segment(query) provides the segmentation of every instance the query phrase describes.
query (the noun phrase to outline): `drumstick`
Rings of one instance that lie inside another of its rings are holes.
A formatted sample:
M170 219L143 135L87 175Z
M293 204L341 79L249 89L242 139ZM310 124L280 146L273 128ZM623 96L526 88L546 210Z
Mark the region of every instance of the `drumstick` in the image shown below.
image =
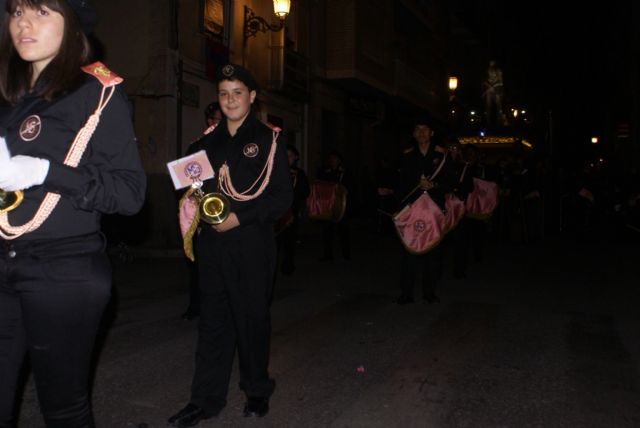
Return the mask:
M379 208L376 210L381 214L391 217L394 217L394 214L392 214Z
M421 184L420 183L412 189L401 201L400 204L404 203L414 192L420 188L421 188Z

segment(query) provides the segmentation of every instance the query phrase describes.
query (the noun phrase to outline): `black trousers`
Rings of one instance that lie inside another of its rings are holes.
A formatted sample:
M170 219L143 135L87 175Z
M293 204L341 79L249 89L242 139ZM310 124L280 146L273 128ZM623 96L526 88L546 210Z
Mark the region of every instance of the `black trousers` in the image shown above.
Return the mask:
M402 297L413 299L414 293L414 288L421 274L423 297L427 297L435 293L437 281L442 276L443 254L440 244L425 254L419 255L412 255L403 248L400 288Z
M240 387L248 397L270 397L275 387L275 382L269 377L268 370L271 326L270 321L270 305L276 261L276 246L271 225L245 227L241 230L218 234L211 230L203 230L198 239L196 255L199 267L201 312L199 320L199 332L191 394L191 402L199 406L209 413L215 413L225 406L234 356L237 349L239 359Z
M15 413L16 391L20 371L27 353L30 359L41 409L47 428L77 428L94 427L89 394L89 375L95 338L111 289L111 271L108 259L104 253L105 241L100 233L86 236L47 241L29 242L0 242L0 428L16 427Z

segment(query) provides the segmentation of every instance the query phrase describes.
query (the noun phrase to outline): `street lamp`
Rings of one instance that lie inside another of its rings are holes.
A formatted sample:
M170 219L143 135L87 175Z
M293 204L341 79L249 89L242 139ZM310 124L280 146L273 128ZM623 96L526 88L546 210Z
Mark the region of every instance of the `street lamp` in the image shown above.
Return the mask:
M596 145L600 142L599 141L598 137L595 136L591 138L591 142L592 144Z
M279 24L271 24L262 17L255 15L254 11L249 7L245 5L244 10L243 44L246 46L248 38L256 36L257 32L265 32L269 31L278 32L284 27L285 20L289 13L291 4L291 0L273 0L274 13L279 19Z
M458 86L458 78L455 76L450 76L448 82L448 86L450 91L455 92Z

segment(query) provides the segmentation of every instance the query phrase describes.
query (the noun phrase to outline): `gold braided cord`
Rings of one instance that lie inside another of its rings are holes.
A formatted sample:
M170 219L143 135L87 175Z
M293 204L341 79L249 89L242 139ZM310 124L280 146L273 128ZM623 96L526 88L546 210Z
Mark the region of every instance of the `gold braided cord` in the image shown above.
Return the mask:
M100 120L100 115L111 99L115 91L115 86L103 87L97 109L87 120L84 126L80 129L75 138L64 161L65 166L77 167ZM60 199L60 194L48 192L42 202L32 219L26 223L20 226L12 226L9 222L7 212L0 213L0 237L6 240L12 240L37 229L47 220L57 205ZM107 89L111 90L106 94Z
M190 225L188 229L183 237L183 249L186 257L192 261L195 261L195 254L193 248L193 237L197 229L199 223L200 217L199 209L196 207L195 213ZM193 194L196 190L195 188L191 187L182 197L179 202L179 212L182 212L182 206L186 203L188 203Z

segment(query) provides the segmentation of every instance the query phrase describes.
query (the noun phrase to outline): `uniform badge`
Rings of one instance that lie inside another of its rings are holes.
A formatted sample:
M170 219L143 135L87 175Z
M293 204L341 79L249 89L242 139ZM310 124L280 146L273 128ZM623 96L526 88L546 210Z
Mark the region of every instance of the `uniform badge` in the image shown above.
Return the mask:
M259 151L259 150L258 146L254 143L250 143L252 144L248 144L243 148L243 152L246 157L253 158L257 156Z
M222 74L227 77L229 77L233 75L235 71L234 67L233 66L229 64L229 65L224 66L222 70Z
M32 141L36 139L39 135L41 131L42 127L42 122L39 116L33 115L26 118L22 123L19 130L19 134L23 141Z
M426 229L426 225L425 221L421 220L418 220L414 222L414 231L417 233L421 233L425 231Z

